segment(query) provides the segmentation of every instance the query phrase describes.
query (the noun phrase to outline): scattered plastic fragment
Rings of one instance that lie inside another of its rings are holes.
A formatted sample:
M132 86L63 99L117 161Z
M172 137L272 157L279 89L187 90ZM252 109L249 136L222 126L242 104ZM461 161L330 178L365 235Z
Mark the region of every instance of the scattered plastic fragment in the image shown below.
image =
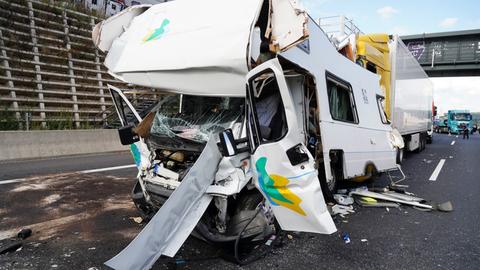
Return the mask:
M346 244L349 244L351 241L348 233L344 233L342 237Z
M446 201L448 202L441 203L437 205L436 206L436 210L445 212L449 212L453 211L453 206L451 202L450 201Z
M265 245L270 246L275 239L276 239L276 235L272 235L269 239L265 244Z
M138 224L142 223L143 220L142 217L131 217L128 219L132 220Z
M289 234L287 234L287 238L290 240L294 239L293 238L293 236Z
M88 250L95 250L97 248L95 247L92 247L88 248Z
M361 239L361 242L368 242L368 240L366 239Z
M355 213L354 209L353 211L353 206L346 206L337 204L332 207L332 215L339 215L342 217L344 217L344 215L347 215L351 213Z
M343 205L352 205L354 202L353 198L351 196L339 194L334 194L334 198L337 203Z
M377 201L378 200L368 197L361 197L361 199L365 202L372 203L376 203Z

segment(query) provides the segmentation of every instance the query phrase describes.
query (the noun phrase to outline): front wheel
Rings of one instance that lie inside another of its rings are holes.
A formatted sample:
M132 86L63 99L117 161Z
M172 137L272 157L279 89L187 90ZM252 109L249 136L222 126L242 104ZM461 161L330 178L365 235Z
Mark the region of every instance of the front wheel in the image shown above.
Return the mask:
M132 191L131 196L135 206L143 220L148 221L150 220L158 209L155 209L152 205L147 202L143 193L142 189L138 180L137 181Z

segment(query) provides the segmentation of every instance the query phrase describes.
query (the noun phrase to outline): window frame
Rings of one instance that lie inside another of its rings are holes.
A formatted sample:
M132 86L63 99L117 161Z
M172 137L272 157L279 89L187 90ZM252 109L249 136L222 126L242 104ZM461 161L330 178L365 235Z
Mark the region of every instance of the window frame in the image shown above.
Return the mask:
M248 127L253 130L253 134L248 134L250 132L247 128L247 134L253 137L254 143L251 150L252 155L260 145L262 145L279 142L286 137L289 132L289 127L287 119L285 106L283 100L283 98L275 71L270 68L268 68L256 74L248 80L247 87L247 96L248 106L251 112L252 116L253 123L248 123ZM252 84L253 80L254 80L266 73L271 73L273 76L278 87L278 93L280 96L280 104L283 109L283 113L285 128L285 132L280 137L273 140L264 140L262 136L260 126L256 109L255 95L256 91ZM248 116L247 117L247 121L250 122Z
M387 99L383 96L378 94L376 94L376 98L377 106L379 111L381 122L386 125L390 125L391 123L391 122L388 118L385 109L379 102L382 98L383 100ZM386 122L384 122L384 118L382 117L382 113L385 118Z
M357 107L352 85L347 81L339 77L328 71L326 71L325 82L328 103L330 115L332 119L333 120L346 123L352 124L359 125L360 121L358 114ZM330 105L330 97L328 91L328 83L329 81L343 86L347 89L349 93L354 121L350 121L341 119L334 117L332 112L332 108Z

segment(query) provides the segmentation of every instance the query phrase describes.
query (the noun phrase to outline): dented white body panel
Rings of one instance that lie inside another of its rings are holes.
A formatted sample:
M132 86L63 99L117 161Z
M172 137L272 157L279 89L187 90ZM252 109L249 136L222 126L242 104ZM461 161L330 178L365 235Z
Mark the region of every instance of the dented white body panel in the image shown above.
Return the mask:
M281 55L312 73L316 79L317 93L319 98L320 122L326 174L329 179L333 178L329 164L329 150L343 149L344 157L344 177L349 178L364 175L367 164L374 164L378 171L384 171L395 167L396 161L396 149L390 139L392 130L391 125L382 123L377 105L376 95L382 95L379 83L380 77L368 71L337 52L335 47L331 45L328 38L314 21L310 19L308 27L310 32L309 42L311 47L308 53L297 47L291 49ZM359 123L351 123L339 121L332 118L326 86L326 73L331 74L349 84L353 93Z

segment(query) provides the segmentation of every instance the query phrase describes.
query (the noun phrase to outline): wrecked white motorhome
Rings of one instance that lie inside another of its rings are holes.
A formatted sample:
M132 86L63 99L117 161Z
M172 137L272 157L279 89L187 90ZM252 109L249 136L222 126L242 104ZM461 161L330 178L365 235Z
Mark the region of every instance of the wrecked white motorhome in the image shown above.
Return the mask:
M133 191L133 200L144 216L153 218L131 245L106 264L117 269L149 268L160 255L174 256L190 233L210 242L237 246L238 242L261 241L279 229L329 234L335 232L336 228L326 206L324 195L330 197L339 180L360 178L373 173L397 168L397 159L404 142L390 125L382 123L383 108L377 104L377 95L381 95L379 77L339 54L319 27L294 0L201 1L178 0L152 6L145 5L132 7L95 26L93 38L98 48L108 52L105 64L113 76L129 83L155 88L182 95L163 97L146 117L141 118L118 88L110 87L123 126L119 131L122 143L131 145L132 153L139 170L138 182Z

